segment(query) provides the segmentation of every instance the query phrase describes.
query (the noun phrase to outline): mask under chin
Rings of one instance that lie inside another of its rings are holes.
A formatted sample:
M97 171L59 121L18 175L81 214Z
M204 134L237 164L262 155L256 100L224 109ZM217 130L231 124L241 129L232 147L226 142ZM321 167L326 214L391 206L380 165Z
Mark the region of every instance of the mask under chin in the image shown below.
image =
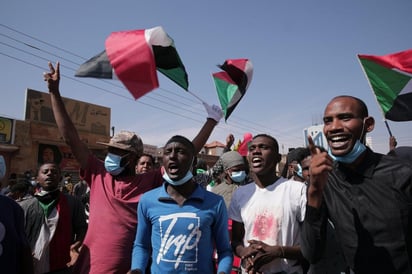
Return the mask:
M345 155L341 156L337 156L333 155L331 150L329 147L328 151L328 154L336 161L344 163L348 163L348 164L352 163L366 150L366 146L358 139L355 144L351 151Z

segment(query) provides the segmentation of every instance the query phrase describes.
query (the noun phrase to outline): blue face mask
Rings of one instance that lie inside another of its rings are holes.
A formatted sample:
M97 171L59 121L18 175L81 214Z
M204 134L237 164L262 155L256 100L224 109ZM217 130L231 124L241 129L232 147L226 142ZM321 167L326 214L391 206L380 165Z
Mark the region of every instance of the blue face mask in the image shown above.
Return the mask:
M192 178L193 178L193 175L190 169L189 169L185 176L182 178L178 180L172 180L168 175L166 171L163 175L163 179L170 184L175 186L179 186L182 185L188 181Z
M111 175L115 176L120 174L120 173L126 168L121 166L121 162L124 157L128 156L128 154L123 156L115 155L117 154L108 153L105 159L104 164L105 168Z
M3 179L4 175L5 177L6 171L6 165L4 157L1 154L0 157L0 180Z
M366 150L366 146L358 139L355 144L351 152L345 155L341 156L334 156L332 153L330 147L328 150L328 154L336 161L344 163L348 163L348 164L352 163Z
M295 170L296 175L301 178L303 179L303 172L302 168L300 164L298 164L296 165L297 169L298 170Z
M231 172L230 178L235 182L240 183L244 181L246 177L246 175L245 171L233 171L235 172Z

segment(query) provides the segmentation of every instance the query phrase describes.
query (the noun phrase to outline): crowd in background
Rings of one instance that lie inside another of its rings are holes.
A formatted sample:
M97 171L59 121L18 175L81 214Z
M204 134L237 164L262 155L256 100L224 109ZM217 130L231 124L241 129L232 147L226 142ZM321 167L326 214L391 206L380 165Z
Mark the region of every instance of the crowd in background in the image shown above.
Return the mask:
M224 113L219 107L203 103L207 114L206 121L194 139L190 140L183 136L175 135L165 142L162 165L158 166L151 155L143 154L143 142L135 132L119 131L106 144L107 154L104 160L98 159L81 140L66 110L60 94L59 84L60 78L59 63L55 66L49 63L50 71L44 74L50 94L53 111L60 133L79 163L78 183L73 181L73 174L62 172L58 164L52 161L42 163L36 172L28 171L22 176L12 174L1 191L0 240L0 267L7 273L227 273L412 273L412 173L411 148L399 146L391 135L387 155L376 153L364 145L366 134L373 130L375 121L362 100L351 96L337 96L329 102L324 111L324 132L329 144L327 149L315 145L309 136L309 147L296 148L288 153L283 168L279 168L281 157L277 140L272 136L262 133L251 136L247 144L247 154L243 155L233 148L234 135L228 133L225 150L214 165L208 166L197 156Z

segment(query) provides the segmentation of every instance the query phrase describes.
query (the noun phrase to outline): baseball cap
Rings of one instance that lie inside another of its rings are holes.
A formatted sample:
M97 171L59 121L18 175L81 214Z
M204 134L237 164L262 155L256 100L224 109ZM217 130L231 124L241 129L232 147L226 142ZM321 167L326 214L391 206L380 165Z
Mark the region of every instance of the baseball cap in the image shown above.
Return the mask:
M99 144L105 145L105 146L117 148L135 153L139 155L143 152L143 144L141 139L136 133L128 131L123 130L113 136L108 143L100 142L96 142Z

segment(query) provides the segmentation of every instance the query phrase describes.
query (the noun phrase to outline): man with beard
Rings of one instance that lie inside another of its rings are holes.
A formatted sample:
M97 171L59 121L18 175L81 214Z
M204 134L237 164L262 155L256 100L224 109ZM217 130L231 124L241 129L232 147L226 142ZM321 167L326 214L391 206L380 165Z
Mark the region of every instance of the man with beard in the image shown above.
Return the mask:
M339 96L332 99L327 105L324 112L324 127L323 131L328 141L329 152L322 152L315 147L311 138L309 140L312 157L310 167L310 181L308 192L306 215L302 235L302 251L307 259L312 263L316 262L322 253L327 235L325 229L329 218L335 226L335 232L343 252L346 263L354 273L412 273L412 168L395 157L375 153L369 148L364 145L366 133L371 132L374 127L374 118L369 116L367 107L363 101L355 97L349 96Z

